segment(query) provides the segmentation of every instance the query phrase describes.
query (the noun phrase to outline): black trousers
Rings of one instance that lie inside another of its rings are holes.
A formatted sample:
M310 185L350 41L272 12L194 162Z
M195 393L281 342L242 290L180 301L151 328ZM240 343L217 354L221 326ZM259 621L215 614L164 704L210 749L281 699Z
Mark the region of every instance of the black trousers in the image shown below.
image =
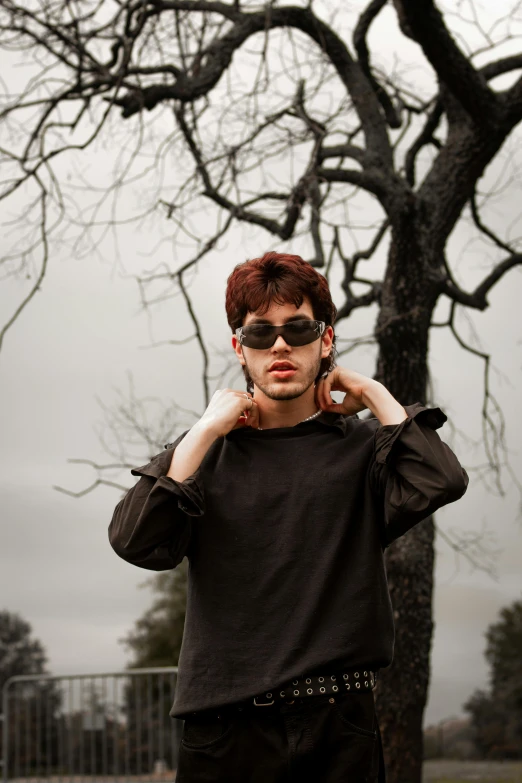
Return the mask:
M180 745L176 783L313 783L384 783L385 779L381 739L375 711L373 691L363 691L330 696L312 696L269 706L233 706L192 714L186 717Z

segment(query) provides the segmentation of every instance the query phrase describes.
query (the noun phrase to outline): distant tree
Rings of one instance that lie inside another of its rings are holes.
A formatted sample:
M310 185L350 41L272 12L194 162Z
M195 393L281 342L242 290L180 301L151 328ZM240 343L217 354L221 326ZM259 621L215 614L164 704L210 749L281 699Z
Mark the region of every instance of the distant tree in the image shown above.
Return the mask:
M46 673L46 654L40 641L31 637L32 629L29 623L24 620L18 614L3 610L0 614L0 690L10 677L17 675L42 674Z
M490 693L483 690L476 690L463 707L470 714L472 730L472 740L479 754L483 758L503 757L505 753L504 705L497 699L492 697Z
M186 559L174 570L159 573L145 582L143 586L151 586L156 597L152 605L136 623L134 629L121 641L131 652L133 656L130 665L133 668L177 665L181 647L185 617L187 573L187 560Z
M480 690L476 691L464 706L465 710L470 713L473 731L473 739L480 754L486 758L505 757L522 758L522 601L516 601L512 605L501 610L499 622L490 625L485 635L487 642L485 656L491 668L490 675L491 691L487 692Z
M424 732L424 759L444 758L449 759L469 759L476 758L478 754L472 739L471 719L450 717L435 725L427 726Z
M176 569L156 574L142 585L152 587L155 597L150 608L137 620L133 629L121 640L133 655L128 668L145 668L177 665L181 648L185 618L188 561L186 557ZM152 736L159 737L163 733L162 747L166 748L166 762L175 766L173 758L169 756L171 749L170 736L173 728L165 718L174 698L175 677L149 676L131 679L125 689L124 702L128 735L130 739L129 768L132 774L140 775L145 771L150 772L150 741Z
M499 688L508 690L513 696L522 711L522 600L517 600L510 606L503 608L500 612L500 620L496 623L490 625L486 633L487 644L485 655L491 669L492 684L495 689Z
M43 770L43 760L48 758L52 768L58 763L57 715L61 702L61 694L54 681L45 679L47 658L44 648L40 641L32 637L32 626L18 614L3 609L0 613L0 692L11 677L23 675L44 675L44 679L17 683L8 689L7 709L13 718L8 722L9 740L9 753L3 753L3 736L0 732L0 750L2 757L7 763L9 771L18 777L22 770L28 775L41 775ZM21 736L25 738L24 743L18 744Z

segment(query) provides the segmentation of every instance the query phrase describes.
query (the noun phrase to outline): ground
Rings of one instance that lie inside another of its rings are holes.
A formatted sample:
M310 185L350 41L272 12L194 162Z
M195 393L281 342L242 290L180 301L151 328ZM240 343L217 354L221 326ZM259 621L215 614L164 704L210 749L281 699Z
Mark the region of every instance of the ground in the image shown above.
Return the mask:
M522 761L466 761L432 760L424 763L423 772L423 783L457 783L457 781L486 781L490 783L522 783Z

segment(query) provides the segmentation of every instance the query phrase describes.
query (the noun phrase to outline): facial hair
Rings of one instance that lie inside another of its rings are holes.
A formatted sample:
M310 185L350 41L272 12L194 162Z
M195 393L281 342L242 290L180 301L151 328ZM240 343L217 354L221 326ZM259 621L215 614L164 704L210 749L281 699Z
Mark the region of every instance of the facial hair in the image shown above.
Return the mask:
M247 373L251 380L269 399L278 400L291 400L299 397L306 392L309 387L313 385L319 373L322 359L320 349L319 354L314 363L309 369L303 381L299 382L298 387L295 386L295 382L283 383L278 383L275 381L269 386L263 382L263 378L258 376L256 372L252 370L247 360L243 350L243 356Z

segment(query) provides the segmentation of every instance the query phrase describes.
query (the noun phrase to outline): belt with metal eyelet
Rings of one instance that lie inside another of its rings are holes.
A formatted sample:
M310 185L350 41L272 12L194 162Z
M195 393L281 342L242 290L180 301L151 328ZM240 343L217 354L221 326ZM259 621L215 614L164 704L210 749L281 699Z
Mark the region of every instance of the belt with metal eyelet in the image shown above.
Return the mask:
M329 695L347 692L369 691L375 688L377 677L377 672L361 669L356 670L346 670L336 674L307 676L300 677L275 689L256 696L247 701L256 706L270 706L279 701L286 701L309 696Z

